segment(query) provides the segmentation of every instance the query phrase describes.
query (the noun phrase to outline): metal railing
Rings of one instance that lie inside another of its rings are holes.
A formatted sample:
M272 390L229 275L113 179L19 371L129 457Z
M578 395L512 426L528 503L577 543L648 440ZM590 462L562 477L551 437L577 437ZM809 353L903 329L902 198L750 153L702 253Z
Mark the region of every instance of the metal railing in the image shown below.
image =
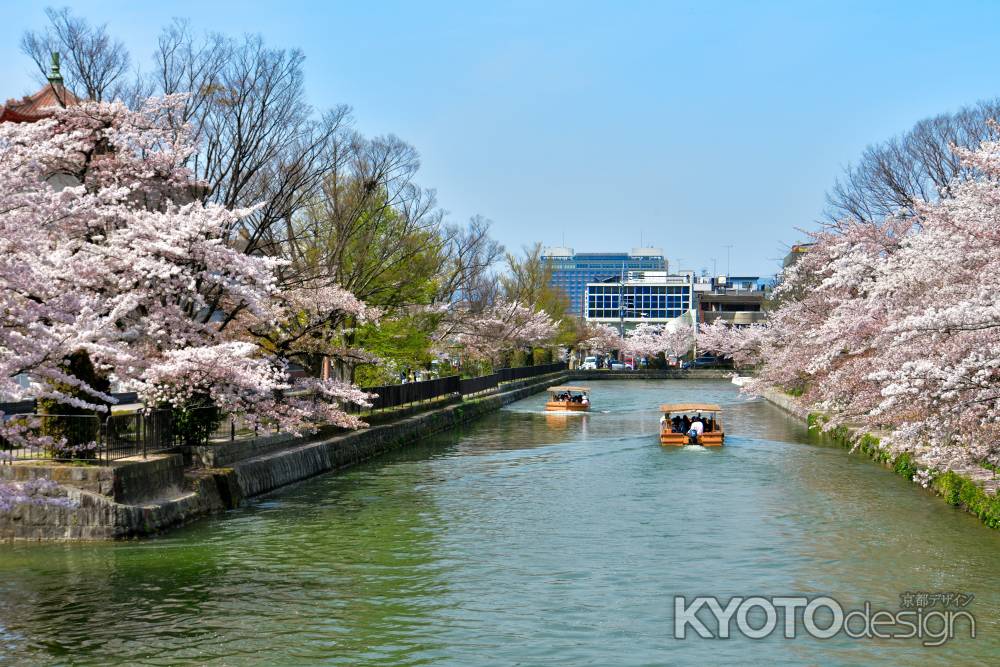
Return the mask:
M504 368L499 371L504 382L509 381L519 380L555 372L567 369L566 363L554 363L550 364L512 368Z
M460 390L460 376L448 376L442 378L396 385L389 385L367 388L363 390L373 394L371 410L382 410L409 405L419 402L431 400L452 394L458 394Z
M461 379L457 375L431 380L395 385L388 385L365 388L365 391L375 395L370 410L383 410L395 407L405 406L454 394L469 396L497 389L501 383L526 379L567 369L566 363L549 364L514 368L503 368L492 374L473 378ZM355 412L361 411L356 407L351 410Z
M464 396L468 396L494 390L498 387L503 378L501 373L497 372L489 375L475 377L461 380L460 385L460 393Z
M109 462L131 457L148 455L173 449L177 445L172 413L166 409L138 412L113 414L103 419L96 415L23 414L3 415L4 425L10 436L7 440L0 436L0 462L32 460Z
M211 406L178 413L164 409L111 414L104 418L94 415L53 415L30 413L2 414L5 429L12 433L9 441L0 436L0 463L25 460L72 460L108 462L167 451L179 446L258 438L278 432L276 422L258 422L240 415L223 413ZM373 396L371 410L385 410L448 396L468 396L495 390L503 383L544 375L566 369L566 363L500 369L489 375L465 379L453 376L412 383L365 388ZM357 405L349 411L361 411Z

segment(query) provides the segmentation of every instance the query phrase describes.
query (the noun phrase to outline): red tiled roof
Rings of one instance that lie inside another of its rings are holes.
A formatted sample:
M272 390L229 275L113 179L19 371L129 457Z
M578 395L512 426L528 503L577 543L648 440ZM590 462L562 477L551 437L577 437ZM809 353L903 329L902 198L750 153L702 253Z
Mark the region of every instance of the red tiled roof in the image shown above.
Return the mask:
M50 116L53 109L78 104L79 100L67 89L60 83L49 83L33 95L26 96L20 100L9 99L0 110L0 122L33 122Z

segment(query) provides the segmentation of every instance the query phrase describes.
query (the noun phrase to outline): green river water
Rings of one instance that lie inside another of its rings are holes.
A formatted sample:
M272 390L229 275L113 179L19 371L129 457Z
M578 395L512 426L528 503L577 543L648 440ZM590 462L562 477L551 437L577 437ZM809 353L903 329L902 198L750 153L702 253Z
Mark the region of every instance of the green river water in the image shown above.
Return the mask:
M533 396L466 426L357 468L309 480L222 516L201 521L154 539L114 543L0 545L0 664L664 665L675 664L1000 665L1000 535L888 471L836 447L810 443L803 426L766 403L742 399L730 383L691 381L606 381L593 384L593 413L558 417L542 413L544 395ZM783 637L779 631L762 640L673 638L674 595L832 595L846 607L899 608L901 592L972 592L977 639L962 634L939 648L926 648L917 640ZM726 447L661 449L656 438L659 403L686 400L716 401L725 406Z

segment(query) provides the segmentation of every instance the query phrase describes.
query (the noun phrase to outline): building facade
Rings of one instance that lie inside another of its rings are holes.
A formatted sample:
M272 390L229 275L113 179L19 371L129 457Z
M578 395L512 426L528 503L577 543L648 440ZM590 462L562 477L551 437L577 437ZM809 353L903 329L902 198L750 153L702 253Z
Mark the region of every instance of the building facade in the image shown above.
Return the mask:
M605 280L588 283L586 289L584 318L588 321L598 322L629 329L639 323L662 324L681 318L691 318L694 300L692 274L670 275L665 271L632 271L626 273L624 281L616 276Z
M721 319L736 326L753 324L762 321L765 315L763 309L766 294L758 276L720 276L716 278L707 279L707 286L699 290L696 297L699 322L711 324Z
M612 278L617 280L629 272L642 271L667 272L667 264L662 248L634 248L628 253L575 253L572 248L560 247L548 247L543 249L543 259L550 262L553 270L550 286L564 291L570 299L570 312L578 316L586 316L587 300L587 285L593 283L600 283Z

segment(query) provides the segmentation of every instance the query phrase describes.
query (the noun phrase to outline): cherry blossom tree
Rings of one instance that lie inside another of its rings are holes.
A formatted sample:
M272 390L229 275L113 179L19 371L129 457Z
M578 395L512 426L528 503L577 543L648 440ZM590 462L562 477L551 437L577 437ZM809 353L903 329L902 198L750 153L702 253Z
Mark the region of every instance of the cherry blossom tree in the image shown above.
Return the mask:
M292 321L309 333L308 322L339 308L364 315L364 305L337 288L278 294L274 277L281 260L243 254L225 245L222 234L249 212L200 202L196 197L199 185L183 165L194 149L189 133L166 121L181 98L150 101L142 110L132 111L121 104L87 103L57 111L52 118L31 124L0 123L0 391L17 397L22 391L13 378L27 372L38 382L37 394L71 405L103 411L112 400L105 392L67 371L64 358L83 350L100 372L134 384L148 402L180 404L194 396L206 396L220 408L268 416L292 431L327 421L353 427L360 423L341 409L344 402L364 403L364 393L337 382L311 383L310 400L282 398L293 387L287 372L287 344L266 350L233 321L288 330Z
M668 358L682 356L692 349L695 342L695 335L689 326L670 323L663 325L641 323L627 333L622 345L622 351L637 356L653 356L662 353Z
M733 326L721 318L710 324L700 324L698 329L697 342L699 349L733 361L735 366L740 367L754 364L760 357L760 349L767 335L767 328L757 323L747 326Z
M949 183L949 197L914 205L911 211L875 222L845 220L819 231L809 252L786 272L774 295L779 305L768 317L767 326L755 343L761 364L757 385L796 391L805 402L830 411L829 427L853 421L891 433L882 441L895 452L911 452L940 468L984 462L994 465L1000 462L1000 327L996 298L1000 285L1000 143L987 141L974 150L955 149L966 176Z
M557 333L557 325L544 310L535 310L516 301L498 300L493 303L475 310L466 304L458 304L447 308L435 335L438 349L456 351L474 359L496 362L506 353L516 349L531 347L551 341Z
M605 353L621 348L623 343L621 335L618 329L603 323L592 323L587 323L585 331L582 332L579 346L581 349Z

